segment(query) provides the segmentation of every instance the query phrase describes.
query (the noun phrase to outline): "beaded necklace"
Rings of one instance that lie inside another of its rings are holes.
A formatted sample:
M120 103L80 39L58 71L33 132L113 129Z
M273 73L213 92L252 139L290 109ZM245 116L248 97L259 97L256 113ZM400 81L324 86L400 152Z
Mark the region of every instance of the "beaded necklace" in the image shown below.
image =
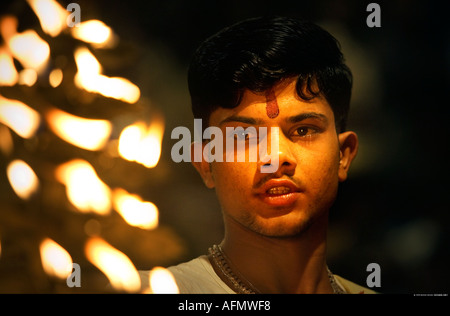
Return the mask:
M211 257L214 264L225 277L231 283L238 294L260 294L261 292L249 281L240 273L231 269L229 262L229 260L223 251L220 245L214 245L208 249L209 254ZM327 266L328 275L330 282L334 294L345 294L345 291L338 285L334 276Z

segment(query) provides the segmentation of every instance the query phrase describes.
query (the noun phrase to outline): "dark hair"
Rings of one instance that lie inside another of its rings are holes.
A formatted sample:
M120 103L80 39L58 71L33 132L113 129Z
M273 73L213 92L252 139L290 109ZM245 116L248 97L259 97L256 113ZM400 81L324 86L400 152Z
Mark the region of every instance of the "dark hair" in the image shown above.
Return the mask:
M344 131L348 115L352 84L352 75L350 69L346 66L337 40L326 31L311 22L282 17L261 17L246 20L225 28L203 42L194 54L188 73L188 82L194 117L203 119L207 123L212 112L219 107L232 108L239 105L244 91L248 89L256 93L266 91L284 79L297 77L296 91L303 100L310 100L322 93L334 112L337 130Z

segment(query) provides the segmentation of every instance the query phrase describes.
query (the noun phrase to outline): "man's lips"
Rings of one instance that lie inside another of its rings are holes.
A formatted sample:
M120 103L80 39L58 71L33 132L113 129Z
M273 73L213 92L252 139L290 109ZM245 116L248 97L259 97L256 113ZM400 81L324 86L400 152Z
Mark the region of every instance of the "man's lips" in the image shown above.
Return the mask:
M283 179L271 179L258 188L257 193L263 202L272 206L277 206L281 207L286 206L290 206L296 202L300 194L300 190L292 181Z

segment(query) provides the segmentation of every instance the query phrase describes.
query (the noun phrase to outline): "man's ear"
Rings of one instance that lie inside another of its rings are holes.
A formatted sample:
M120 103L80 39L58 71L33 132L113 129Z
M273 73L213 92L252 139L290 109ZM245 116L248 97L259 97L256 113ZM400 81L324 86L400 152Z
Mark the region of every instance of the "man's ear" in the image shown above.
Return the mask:
M204 143L200 143L192 142L191 145L191 162L200 175L202 177L203 181L208 188L214 188L215 185L210 164L210 163L206 161L203 157L203 152L205 144ZM196 155L195 156L196 151L195 150L196 146L198 146L201 148L201 152L198 147L197 149L201 157L197 157L197 159L194 159Z
M340 183L346 180L351 163L356 156L358 149L358 139L357 134L351 131L347 131L339 134L338 136L340 147L340 158L338 176Z

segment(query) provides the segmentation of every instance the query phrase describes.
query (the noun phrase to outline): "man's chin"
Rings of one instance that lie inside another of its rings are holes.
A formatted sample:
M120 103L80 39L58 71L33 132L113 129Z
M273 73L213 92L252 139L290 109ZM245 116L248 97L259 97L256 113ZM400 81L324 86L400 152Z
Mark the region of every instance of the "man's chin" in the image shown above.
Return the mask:
M311 227L311 220L303 218L294 222L285 218L281 219L271 218L270 219L258 220L254 222L250 229L259 234L266 237L277 238L290 238L297 237L301 235Z

